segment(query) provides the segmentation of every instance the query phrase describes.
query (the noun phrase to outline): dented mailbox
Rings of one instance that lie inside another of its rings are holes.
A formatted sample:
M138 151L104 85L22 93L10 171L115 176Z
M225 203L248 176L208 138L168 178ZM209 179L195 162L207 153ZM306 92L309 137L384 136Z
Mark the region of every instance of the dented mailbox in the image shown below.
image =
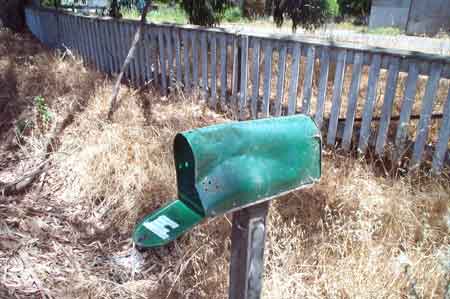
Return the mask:
M177 134L174 141L174 153L177 181L178 198L154 213L144 218L137 226L133 234L133 239L138 247L153 247L167 244L207 217L212 217L272 199L292 191L313 184L321 177L321 136L318 128L308 115L291 116L221 124L188 131Z

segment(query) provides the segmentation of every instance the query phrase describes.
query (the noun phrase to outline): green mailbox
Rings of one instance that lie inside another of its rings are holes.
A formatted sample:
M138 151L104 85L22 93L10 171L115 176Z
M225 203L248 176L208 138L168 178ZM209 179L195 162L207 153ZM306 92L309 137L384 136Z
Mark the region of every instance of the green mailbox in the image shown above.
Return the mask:
M321 177L321 133L312 119L305 115L292 116L228 123L188 131L177 134L174 141L174 154L177 178L178 198L154 213L145 217L135 228L133 239L138 247L153 247L165 245L207 217L212 217L247 207L282 195L292 191L313 184Z

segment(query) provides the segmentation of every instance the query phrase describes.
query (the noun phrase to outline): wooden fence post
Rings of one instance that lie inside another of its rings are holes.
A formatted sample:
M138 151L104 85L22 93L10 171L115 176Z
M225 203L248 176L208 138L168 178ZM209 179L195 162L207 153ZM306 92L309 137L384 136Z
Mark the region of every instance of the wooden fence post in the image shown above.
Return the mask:
M262 286L262 278L264 266L264 247L266 232L266 220L269 207L269 201L243 209L233 213L233 219L231 239L232 244L231 253L230 276L229 299L256 299L260 297Z

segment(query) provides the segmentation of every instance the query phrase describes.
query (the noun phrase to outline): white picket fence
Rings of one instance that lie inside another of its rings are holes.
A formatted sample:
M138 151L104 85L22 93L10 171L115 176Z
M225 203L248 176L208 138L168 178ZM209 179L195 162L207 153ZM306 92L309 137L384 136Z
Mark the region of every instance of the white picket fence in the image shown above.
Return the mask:
M218 109L232 108L240 119L287 115L297 113L311 114L326 136L325 142L330 146L338 146L347 152L356 148L362 155L372 148L379 157L387 156L394 161L399 161L414 169L426 162L438 174L449 162L450 112L450 57L413 52L367 47L360 45L344 43L331 43L290 35L238 32L217 28L210 29L194 26L184 26L147 24L135 58L126 72L126 76L135 86L151 81L165 96L173 86L181 86L187 91L199 87L211 107ZM85 61L105 73L118 73L129 49L134 33L139 25L136 21L81 16L39 8L26 8L26 21L33 34L42 42L50 47L68 47ZM445 99L439 104L442 108L438 114L434 113L438 88L447 88ZM424 95L419 98L418 84L426 80ZM361 97L361 84L364 79L367 84L365 94ZM419 114L413 115L415 105L420 105ZM394 105L400 106L398 115L394 115ZM346 95L343 90L347 83L348 90ZM400 75L404 77L403 85L399 79ZM431 130L434 123L439 128Z

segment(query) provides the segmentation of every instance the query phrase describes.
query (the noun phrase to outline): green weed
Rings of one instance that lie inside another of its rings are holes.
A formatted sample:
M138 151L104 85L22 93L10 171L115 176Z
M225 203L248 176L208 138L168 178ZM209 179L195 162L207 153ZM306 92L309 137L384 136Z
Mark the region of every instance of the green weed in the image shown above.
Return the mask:
M52 114L49 110L44 98L41 96L36 96L34 99L35 105L37 109L38 114L41 118L44 123L47 124L52 120Z

